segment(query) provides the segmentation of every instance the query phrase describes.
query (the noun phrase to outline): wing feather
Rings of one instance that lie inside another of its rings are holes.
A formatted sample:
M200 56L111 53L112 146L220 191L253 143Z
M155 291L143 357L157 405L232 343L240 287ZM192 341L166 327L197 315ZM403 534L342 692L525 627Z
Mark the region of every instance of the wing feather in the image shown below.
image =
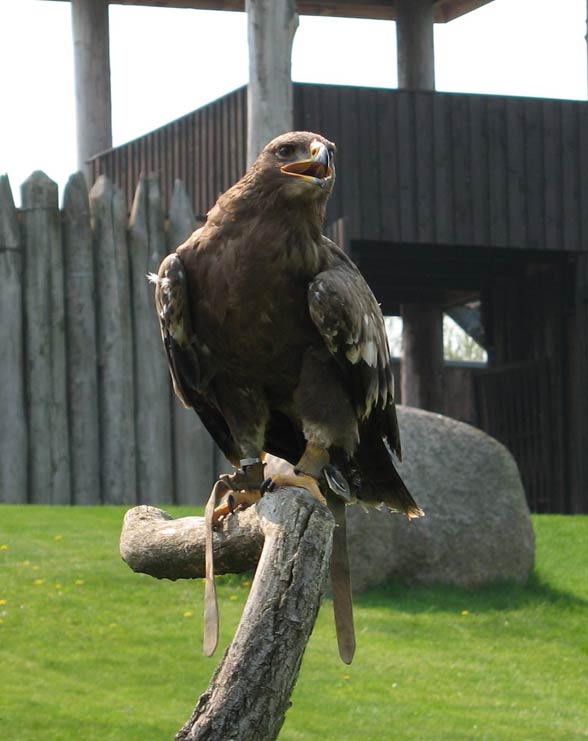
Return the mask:
M357 268L336 246L329 243L335 251L336 258L328 269L318 274L309 286L308 299L310 315L332 355L336 358L348 378L357 416L360 422L376 417L381 423L383 436L400 459L401 454L400 441L394 401L394 387L388 342L381 310L370 288Z
M203 389L197 342L192 328L190 307L194 297L191 293L187 281L182 261L175 252L165 258L161 264L158 275L147 276L155 285L155 302L162 336L174 389L176 394L185 407L194 409L208 431L227 458L232 461L239 461L239 454L226 422L218 407L210 388Z

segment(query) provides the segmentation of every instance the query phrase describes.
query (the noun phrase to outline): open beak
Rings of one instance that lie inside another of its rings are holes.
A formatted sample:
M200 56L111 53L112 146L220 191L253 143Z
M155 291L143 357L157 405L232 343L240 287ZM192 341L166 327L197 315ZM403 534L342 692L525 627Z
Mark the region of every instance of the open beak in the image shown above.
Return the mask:
M313 142L310 149L311 159L296 162L287 164L281 167L281 171L285 174L299 177L322 187L325 187L332 177L332 170L330 166L330 157L328 149L324 144L317 142Z

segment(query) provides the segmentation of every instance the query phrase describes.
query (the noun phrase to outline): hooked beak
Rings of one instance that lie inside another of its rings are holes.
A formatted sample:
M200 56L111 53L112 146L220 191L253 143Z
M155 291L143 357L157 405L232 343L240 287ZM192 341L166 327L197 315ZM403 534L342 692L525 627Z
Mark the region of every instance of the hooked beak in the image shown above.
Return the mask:
M281 167L281 171L285 174L295 176L317 185L323 189L331 180L332 176L332 170L330 166L330 156L327 148L322 142L313 142L310 149L311 158L309 159L287 164Z

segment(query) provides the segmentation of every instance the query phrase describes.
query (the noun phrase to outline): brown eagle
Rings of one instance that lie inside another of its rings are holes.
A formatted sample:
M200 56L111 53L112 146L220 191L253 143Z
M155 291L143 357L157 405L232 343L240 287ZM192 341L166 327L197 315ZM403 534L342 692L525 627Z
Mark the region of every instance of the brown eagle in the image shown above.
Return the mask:
M415 517L422 514L393 465L392 452L402 457L394 397L393 378L383 317L375 297L351 259L322 233L326 204L335 182L335 144L310 131L282 134L267 145L245 175L220 197L208 214L205 224L163 261L156 277L156 306L175 391L185 405L194 409L223 453L239 471L226 479L235 493L229 504L218 507L217 518L236 503L255 501L262 489L289 484L305 487L320 497L316 482L325 479L335 491L342 486L338 472L349 484L352 497ZM277 475L263 481L263 453L271 453L294 464L294 475Z

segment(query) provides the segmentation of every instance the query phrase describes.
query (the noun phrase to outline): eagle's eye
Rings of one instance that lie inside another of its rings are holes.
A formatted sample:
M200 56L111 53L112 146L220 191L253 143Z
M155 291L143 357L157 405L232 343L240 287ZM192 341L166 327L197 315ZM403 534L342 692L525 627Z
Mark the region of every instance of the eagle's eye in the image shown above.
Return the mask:
M295 145L289 144L285 144L278 147L276 151L277 155L282 159L287 159L292 157L296 149Z

